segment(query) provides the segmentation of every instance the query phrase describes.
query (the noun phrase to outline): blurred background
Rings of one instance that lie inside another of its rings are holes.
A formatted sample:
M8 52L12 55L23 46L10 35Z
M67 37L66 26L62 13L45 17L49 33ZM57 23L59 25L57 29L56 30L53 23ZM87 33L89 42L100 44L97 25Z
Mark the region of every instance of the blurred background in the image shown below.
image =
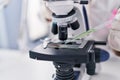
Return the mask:
M20 19L21 13L21 7L22 1L20 0L10 0L12 1L8 0L0 0L0 8L1 6L0 11L0 47L3 48L7 48L16 49L18 48L17 41L18 34L19 30Z
M0 80L53 80L51 77L55 70L53 69L55 69L52 63L53 62L48 62L33 60L29 58L29 54L28 51L41 43L43 39L49 35L49 31L51 19L51 12L46 8L44 3L43 0L0 0ZM113 51L109 48L104 46L102 48L110 52L110 56L111 54L110 60L99 65L103 66L101 67L103 68L98 70L101 72L99 75L92 76L94 77L90 79L93 80L120 80L119 71L118 71L120 67L120 58L116 56L115 55ZM91 6L95 8L90 8L92 9L97 8L94 10L97 10L95 12L91 10L89 11L93 12L93 14L93 24L95 19L98 17L94 17L96 15L97 16L98 12L102 17L101 13L105 14L105 12L108 10L105 8L100 4L101 5ZM104 22L106 20L97 19L98 21L98 23ZM101 11L98 8L101 7L106 10ZM111 1L109 0L103 0L104 5L108 2L104 2L105 1ZM110 2L110 7L113 3L114 2ZM102 36L100 31L100 35L103 37L104 33L102 32L103 33ZM93 2L96 1L100 1L98 0L93 0ZM111 14L110 13L109 10L107 13ZM105 29L105 34L107 34L107 33ZM97 14L94 15L94 12L95 13ZM106 41L106 37L105 35L105 39ZM108 14L104 15L106 16ZM96 25L98 24L96 23L95 23ZM95 6L100 6L98 7Z
M32 48L41 43L41 39L44 39L47 35L48 37L49 30L48 32L50 22L51 20L50 14L51 14L45 6L43 1L41 0L0 0L0 66L0 80L48 80L45 78L51 78L52 71L51 71L53 66L50 66L53 64L50 62L45 62L33 60L29 58L29 53L28 51ZM46 69L44 68L47 67ZM47 72L48 71L50 72ZM47 76L49 77L46 77Z
M41 0L0 0L0 48L18 49L29 49L33 47L38 44L40 44L40 40L48 35L49 23L50 15L44 4L45 3Z

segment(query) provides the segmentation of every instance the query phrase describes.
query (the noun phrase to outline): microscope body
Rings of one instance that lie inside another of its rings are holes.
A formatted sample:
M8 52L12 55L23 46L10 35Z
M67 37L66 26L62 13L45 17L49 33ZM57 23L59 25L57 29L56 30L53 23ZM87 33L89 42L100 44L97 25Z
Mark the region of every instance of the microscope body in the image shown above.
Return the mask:
M72 38L77 35L81 33L86 31L85 26L85 25L82 9L82 5L81 5L73 0L64 0L60 1L60 0L53 1L49 0L51 1L48 0L46 3L46 5L51 11L52 13L53 11L52 16L52 26L51 31L53 34L53 36L57 36L58 39L62 41L69 39L67 38Z
M101 60L106 61L108 58L109 57L102 59L101 56L101 50L95 48L96 42L94 41L88 41L84 39L73 40L73 37L81 33L86 31L85 21L82 10L79 8L74 5L82 4L86 4L90 1L86 0L48 0L44 0L46 1L46 5L52 12L52 21L51 32L55 38L48 38L43 41L44 42L35 48L36 49L30 50L30 58L40 60L49 61L53 61L53 63L56 69L56 74L54 78L54 80L77 80L77 78L75 78L74 66L77 64L82 65L80 64L85 64L87 74L89 75L93 75L95 74L96 64L98 62L103 61ZM82 7L80 8L82 9ZM108 56L108 52L107 55ZM82 75L81 73L80 75Z

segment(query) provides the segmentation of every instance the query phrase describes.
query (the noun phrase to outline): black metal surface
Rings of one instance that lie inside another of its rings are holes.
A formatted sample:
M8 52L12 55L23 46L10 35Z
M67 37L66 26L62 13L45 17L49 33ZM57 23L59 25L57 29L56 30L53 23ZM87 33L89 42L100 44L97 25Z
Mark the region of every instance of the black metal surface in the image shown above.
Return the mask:
M73 9L66 15L57 15L54 13L51 15L55 18L64 18L69 17L75 14L77 12Z
M83 9L84 20L86 28L86 32L87 31L90 29L88 17L87 11L85 6L83 4L82 11Z
M88 63L89 61L89 55L88 50L90 50L91 46L95 45L94 44L94 41L88 41L88 42L85 46L84 48L76 49L60 49L48 48L44 49L42 45L42 44L37 47L34 49L30 51L30 56L31 58L39 60L52 61L60 62L73 63L79 64L80 63Z
M108 43L105 41L95 41L95 45L106 45Z
M82 0L80 3L81 4L88 4L89 1Z
M106 61L107 59L103 57L109 57L105 55L106 53L100 49L98 49L94 47L95 43L94 41L88 41L86 45L82 48L73 48L75 49L69 48L58 48L60 49L53 48L49 48L51 47L44 49L42 45L42 44L37 47L34 49L30 51L30 56L31 58L39 60L52 61L54 62L54 65L56 69L56 77L55 75L54 80L76 80L75 77L74 73L73 68L75 65L75 64L79 64L84 63L86 64L86 70L88 75L94 75L95 73L96 66L96 62Z
M58 34L58 28L57 23L52 22L54 23L52 23L52 28L51 32L55 35Z
M54 65L56 69L56 75L54 79L55 80L74 80L75 78L73 68L73 64L69 64L65 63L54 62Z
M80 26L79 22L76 20L75 22L71 23L70 24L70 25L73 30L77 30Z
M64 40L62 41L67 40L68 36L68 34L67 25L65 26L59 26L59 40Z

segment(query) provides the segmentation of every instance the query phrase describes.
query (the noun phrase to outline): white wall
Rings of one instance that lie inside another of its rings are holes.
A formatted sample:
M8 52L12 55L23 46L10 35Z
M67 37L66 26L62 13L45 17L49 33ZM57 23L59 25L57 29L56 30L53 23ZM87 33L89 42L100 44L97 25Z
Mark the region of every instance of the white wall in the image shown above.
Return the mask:
M11 0L9 4L5 10L5 18L6 22L7 26L6 24L7 28L8 40L8 44L9 46L8 47L13 49L17 49L18 47L17 43L18 35L19 28L20 24L21 10L21 6L22 0Z
M3 9L1 7L0 12L0 47L7 48L8 46L8 41L6 29L5 17Z

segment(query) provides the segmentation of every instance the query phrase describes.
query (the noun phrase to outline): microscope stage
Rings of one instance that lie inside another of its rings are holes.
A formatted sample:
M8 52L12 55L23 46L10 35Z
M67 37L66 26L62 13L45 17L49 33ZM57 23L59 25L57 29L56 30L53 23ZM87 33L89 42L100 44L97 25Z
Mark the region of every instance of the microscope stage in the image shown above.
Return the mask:
M38 46L32 50L30 52L30 58L39 60L52 61L62 62L73 63L85 63L89 62L89 49L90 51L93 47L94 43L94 41L88 41L84 47L82 48L70 49L72 48L52 48L46 47L48 48L43 48L42 44Z

